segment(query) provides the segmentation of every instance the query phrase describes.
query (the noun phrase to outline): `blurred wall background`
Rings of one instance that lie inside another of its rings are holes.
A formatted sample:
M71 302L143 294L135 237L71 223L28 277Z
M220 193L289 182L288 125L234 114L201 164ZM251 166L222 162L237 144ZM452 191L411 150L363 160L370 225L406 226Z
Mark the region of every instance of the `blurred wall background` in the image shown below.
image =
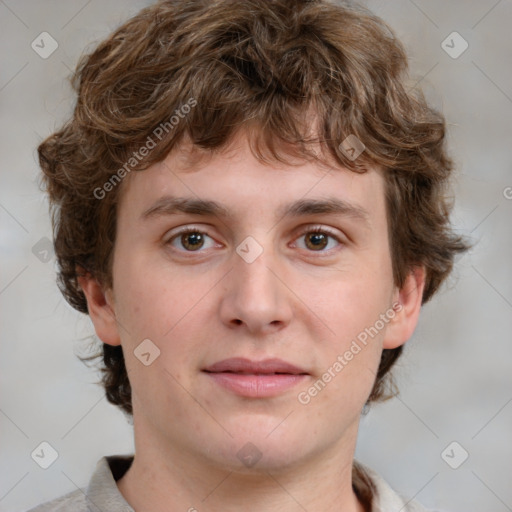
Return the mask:
M453 220L458 230L478 242L474 250L458 260L454 274L440 294L424 307L420 323L396 371L401 396L374 408L363 418L356 456L382 474L394 488L428 506L455 512L512 511L512 453L511 438L512 414L512 121L512 2L508 0L369 0L364 3L392 26L409 50L412 84L422 88L430 101L448 117L450 150L457 163ZM1 150L0 183L0 430L2 434L0 469L0 511L21 511L64 493L86 485L97 460L103 455L133 452L132 428L121 412L105 401L95 368L87 368L74 354L87 354L88 338L93 332L91 321L68 307L56 287L47 202L38 187L37 143L62 124L70 113L74 102L66 80L84 48L97 42L150 1L137 0L0 0L0 146ZM30 455L45 441L57 451L58 459L46 470L38 466Z

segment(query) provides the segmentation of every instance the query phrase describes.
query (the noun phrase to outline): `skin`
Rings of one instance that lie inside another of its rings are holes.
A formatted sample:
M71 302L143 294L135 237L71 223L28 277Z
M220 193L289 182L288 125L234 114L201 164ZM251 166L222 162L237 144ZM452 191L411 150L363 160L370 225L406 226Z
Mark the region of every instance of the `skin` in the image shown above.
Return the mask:
M361 411L372 388L382 349L396 347L408 341L417 323L425 277L423 268L413 268L401 290L393 284L386 215L383 172L375 168L361 175L342 168L329 169L307 161L296 166L260 163L250 152L245 136L238 136L228 148L188 167L185 146L170 153L164 161L127 178L119 205L113 267L113 288L105 291L90 274L80 280L97 334L104 343L122 345L133 393L135 461L117 486L134 510L169 511L270 511L329 510L364 511L351 488L351 471ZM274 397L243 398L217 385L201 369L223 359L237 356L259 361L276 356L309 372L303 383ZM350 346L357 335L391 309L396 300L403 306L367 345L306 405L299 402L297 395L312 386ZM166 195L218 201L233 214L230 218L183 213L141 219L141 214ZM327 213L281 218L276 214L282 206L300 199L321 199L339 198L366 211L366 222L353 216ZM264 249L254 262L246 263L235 249L249 235ZM161 354L147 367L133 353L143 339L151 339ZM246 467L236 453L250 441L262 455L254 466ZM190 251L190 237L172 237L185 225L205 234L203 247L195 238ZM311 228L317 226L338 238L321 237L320 246L311 244Z

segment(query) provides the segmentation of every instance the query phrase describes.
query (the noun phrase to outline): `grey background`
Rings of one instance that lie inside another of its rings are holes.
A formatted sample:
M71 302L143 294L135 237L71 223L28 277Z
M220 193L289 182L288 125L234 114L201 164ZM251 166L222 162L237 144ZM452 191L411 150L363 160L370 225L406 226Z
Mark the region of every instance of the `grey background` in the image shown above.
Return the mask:
M356 457L382 474L394 488L430 507L457 512L512 510L512 384L511 360L512 302L512 149L512 77L512 1L371 0L365 3L395 29L409 51L412 85L420 84L430 100L448 117L450 150L457 162L454 220L457 229L478 241L475 250L459 259L453 276L437 297L424 307L420 323L396 371L401 397L375 407L363 418ZM69 115L73 102L66 79L83 49L107 36L110 31L149 2L102 0L0 0L0 113L1 176L0 199L0 310L1 314L0 377L0 427L2 434L0 469L0 511L20 511L86 484L96 462L103 455L133 452L131 427L121 412L106 402L100 387L94 384L98 374L78 361L75 352L85 353L92 328L89 319L67 305L56 288L54 259L44 262L45 237L52 238L46 201L37 184L36 145ZM59 458L45 471L32 460L31 453L44 440L57 450ZM43 31L49 32L60 46L48 59L42 59L31 47L31 42ZM455 30L469 43L469 48L455 60L440 45ZM465 449L470 457L457 469L452 469L440 455L453 440L461 445L448 453L453 466Z

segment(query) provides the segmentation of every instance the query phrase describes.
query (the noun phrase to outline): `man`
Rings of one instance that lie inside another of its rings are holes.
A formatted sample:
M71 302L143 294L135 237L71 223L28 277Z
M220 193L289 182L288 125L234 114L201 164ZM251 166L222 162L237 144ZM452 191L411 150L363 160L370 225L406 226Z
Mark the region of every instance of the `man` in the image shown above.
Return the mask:
M179 0L158 2L132 18L80 62L74 79L78 100L71 122L41 144L38 152L53 210L60 288L70 304L90 316L102 345L105 390L109 400L134 419L135 457L110 456L101 459L87 489L71 493L33 510L263 511L267 510L420 511L423 507L398 495L374 472L353 460L362 407L387 396L386 376L415 328L422 304L430 299L450 272L455 255L467 249L466 242L451 232L444 191L453 167L444 149L445 125L443 117L405 87L407 60L401 45L383 21L355 4L337 4L326 1Z

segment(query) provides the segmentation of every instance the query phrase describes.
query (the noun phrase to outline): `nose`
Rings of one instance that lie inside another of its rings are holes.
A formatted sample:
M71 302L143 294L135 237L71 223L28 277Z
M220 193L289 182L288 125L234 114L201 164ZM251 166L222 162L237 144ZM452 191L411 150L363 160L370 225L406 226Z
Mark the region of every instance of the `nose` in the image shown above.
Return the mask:
M272 252L264 250L255 260L249 263L235 252L233 256L233 267L224 280L220 308L220 314L222 322L231 329L244 330L253 335L271 334L282 329L290 323L293 310L291 302L293 295L285 283Z

